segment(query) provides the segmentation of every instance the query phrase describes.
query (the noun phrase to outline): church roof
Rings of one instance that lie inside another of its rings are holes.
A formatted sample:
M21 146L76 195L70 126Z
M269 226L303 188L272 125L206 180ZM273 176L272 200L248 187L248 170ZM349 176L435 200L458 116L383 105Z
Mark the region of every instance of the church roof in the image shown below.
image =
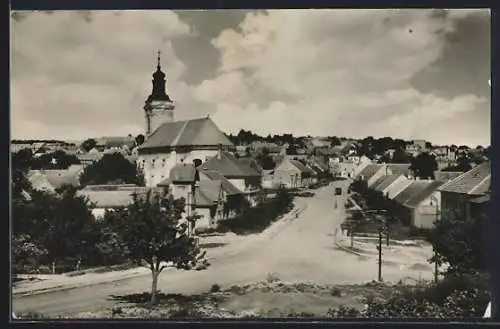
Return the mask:
M216 147L220 144L223 146L234 146L231 142L209 117L193 119L192 120L169 122L163 124L157 128L139 149L139 151L147 149L190 146L212 146Z

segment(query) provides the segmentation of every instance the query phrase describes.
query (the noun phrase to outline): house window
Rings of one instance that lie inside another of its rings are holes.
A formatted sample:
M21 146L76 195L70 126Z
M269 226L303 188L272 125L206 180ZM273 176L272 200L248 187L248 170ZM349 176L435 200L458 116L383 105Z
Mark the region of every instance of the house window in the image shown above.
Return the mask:
M166 160L164 157L162 160L162 167L165 167Z
M152 159L151 165L151 169L152 167L154 170L155 166L155 159Z

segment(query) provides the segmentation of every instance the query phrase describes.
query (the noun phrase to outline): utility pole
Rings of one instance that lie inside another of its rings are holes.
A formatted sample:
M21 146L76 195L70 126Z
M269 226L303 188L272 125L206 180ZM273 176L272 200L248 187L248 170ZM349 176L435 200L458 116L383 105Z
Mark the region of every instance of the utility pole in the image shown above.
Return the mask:
M379 231L379 241L377 249L378 249L378 281L382 281L382 226L380 226Z
M390 231L389 224L388 220L385 221L386 227L386 246L388 247L390 242L389 229Z
M435 283L438 283L439 277L439 263L438 258L437 251L434 247L434 259L435 257L434 266L434 279ZM437 222L439 219L439 207L437 204L436 209L436 214L435 221Z

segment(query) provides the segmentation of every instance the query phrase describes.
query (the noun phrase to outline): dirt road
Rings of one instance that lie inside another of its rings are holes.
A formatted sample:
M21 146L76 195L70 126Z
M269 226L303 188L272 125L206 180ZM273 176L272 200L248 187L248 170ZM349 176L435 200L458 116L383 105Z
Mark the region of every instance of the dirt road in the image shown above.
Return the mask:
M375 279L377 275L377 264L373 259L367 258L362 259L334 248L334 232L339 229L345 215L344 204L346 199L347 181L339 181L316 191L316 196L309 198L302 198L296 201L307 203L307 207L297 218L293 219L278 232L260 240L224 257L214 257L212 264L206 271L180 271L174 270L162 272L157 288L166 293L195 293L209 290L212 284L218 284L224 287L262 280L272 273L287 281L311 281L327 284L359 283ZM58 315L98 310L115 303L110 295L121 295L150 290L151 279L149 275L142 276L113 283L102 284L94 286L44 294L13 298L13 312L39 312L48 315ZM388 281L400 279L405 276L421 277L422 273L407 271L403 274L399 266L384 268L384 279ZM340 196L334 196L334 187L342 187L344 193Z

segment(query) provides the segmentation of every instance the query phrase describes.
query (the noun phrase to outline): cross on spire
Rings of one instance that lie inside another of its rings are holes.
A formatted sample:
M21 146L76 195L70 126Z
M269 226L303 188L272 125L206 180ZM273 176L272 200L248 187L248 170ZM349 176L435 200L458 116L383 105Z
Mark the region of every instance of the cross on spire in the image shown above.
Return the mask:
M158 48L157 55L157 67L160 68L160 58L161 52Z

